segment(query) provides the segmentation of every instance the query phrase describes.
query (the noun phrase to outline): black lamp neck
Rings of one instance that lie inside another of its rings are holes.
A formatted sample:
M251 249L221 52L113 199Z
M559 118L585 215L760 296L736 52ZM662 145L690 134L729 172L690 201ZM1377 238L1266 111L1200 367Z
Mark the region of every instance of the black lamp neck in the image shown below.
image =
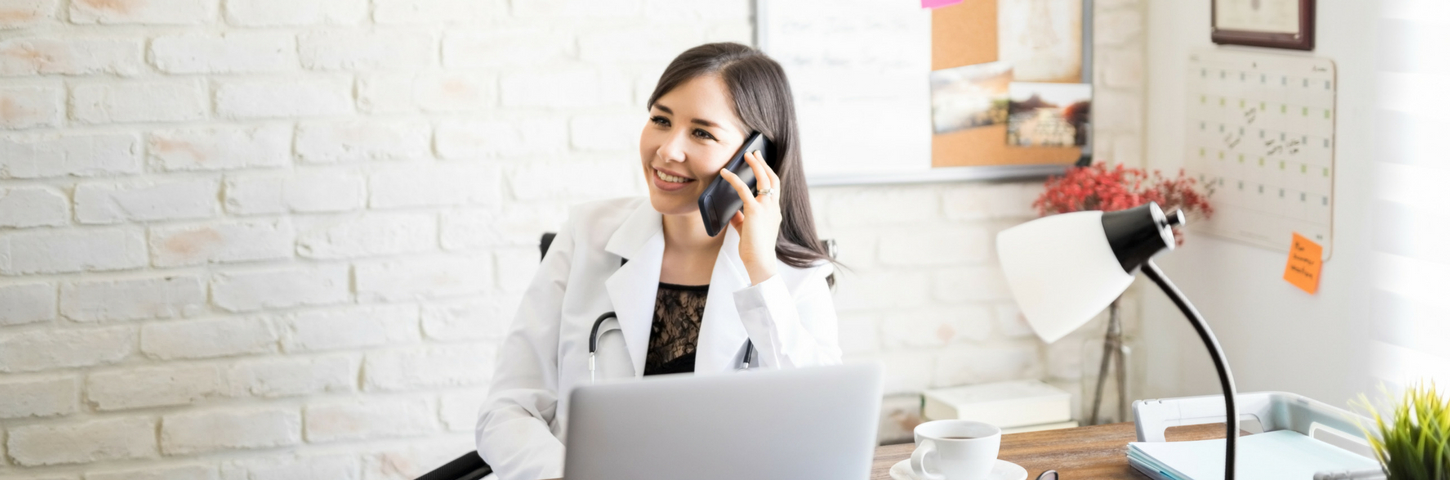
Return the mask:
M1171 215L1166 215L1154 201L1149 203L1125 210L1104 213L1101 220L1105 235L1115 256L1126 273L1132 273L1155 254L1164 249L1172 249L1175 244L1170 226L1183 224L1184 220L1180 212L1176 211Z
M1226 425L1225 480L1234 480L1236 473L1235 463L1240 427L1240 419L1236 405L1236 386L1224 353L1215 336L1201 315L1182 292L1149 260L1142 263L1142 272L1160 288L1180 310L1193 326L1207 349L1217 371L1225 401Z

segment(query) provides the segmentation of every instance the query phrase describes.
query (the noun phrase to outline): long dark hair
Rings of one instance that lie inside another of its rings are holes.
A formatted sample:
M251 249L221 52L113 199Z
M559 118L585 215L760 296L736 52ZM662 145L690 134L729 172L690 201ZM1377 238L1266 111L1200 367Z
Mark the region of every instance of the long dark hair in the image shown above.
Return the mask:
M722 79L732 98L736 114L744 123L748 131L758 131L774 144L778 158L767 158L766 163L780 176L782 221L775 249L778 258L788 265L799 268L809 267L822 261L833 262L817 235L803 172L797 124L792 94L785 73L778 63L753 48L735 43L710 43L691 48L675 58L662 74L646 105L647 109L652 108L658 99L681 84L699 76L716 75Z

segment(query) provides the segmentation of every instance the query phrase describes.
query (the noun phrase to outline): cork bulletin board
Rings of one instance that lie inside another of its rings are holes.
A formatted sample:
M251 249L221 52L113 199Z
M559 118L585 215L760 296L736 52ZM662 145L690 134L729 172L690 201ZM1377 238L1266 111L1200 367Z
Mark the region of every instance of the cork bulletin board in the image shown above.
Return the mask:
M959 4L935 9L931 13L931 70L937 70L998 61L998 0L965 0ZM1077 147L1015 147L1006 145L1007 125L988 126L932 135L931 164L933 168L971 166L998 166L1055 164L1070 165L1081 157L1082 149ZM1083 78L1087 80L1090 62L1090 37L1084 34L1085 53L1083 59ZM1091 10L1084 5L1084 21Z

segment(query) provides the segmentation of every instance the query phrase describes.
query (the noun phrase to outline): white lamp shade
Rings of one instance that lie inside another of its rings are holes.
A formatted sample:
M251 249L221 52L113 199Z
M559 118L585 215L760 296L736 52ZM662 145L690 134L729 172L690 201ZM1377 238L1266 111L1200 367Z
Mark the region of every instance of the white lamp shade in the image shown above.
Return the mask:
M1055 342L1087 322L1104 309L1132 283L1134 276L1125 271L1113 251L1104 230L1101 211L1086 211L1048 216L1001 231L997 237L997 252L1010 289L1027 321L1039 337L1049 343Z

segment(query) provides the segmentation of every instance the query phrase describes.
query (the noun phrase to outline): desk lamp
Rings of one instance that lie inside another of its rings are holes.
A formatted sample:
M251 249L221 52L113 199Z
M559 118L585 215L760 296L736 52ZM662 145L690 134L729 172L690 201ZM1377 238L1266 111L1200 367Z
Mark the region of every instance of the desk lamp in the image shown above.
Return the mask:
M1235 402L1236 388L1218 342L1198 312L1150 259L1161 250L1172 250L1176 243L1170 227L1186 223L1180 210L1166 216L1157 203L1151 202L1131 209L1112 212L1086 211L1053 215L1028 222L1000 232L997 237L998 256L1011 291L1032 329L1045 342L1052 343L1085 324L1121 294L1134 280L1134 271L1139 269L1165 293L1188 319L1207 348L1217 371L1225 398L1227 431L1225 479L1233 480L1239 421Z

